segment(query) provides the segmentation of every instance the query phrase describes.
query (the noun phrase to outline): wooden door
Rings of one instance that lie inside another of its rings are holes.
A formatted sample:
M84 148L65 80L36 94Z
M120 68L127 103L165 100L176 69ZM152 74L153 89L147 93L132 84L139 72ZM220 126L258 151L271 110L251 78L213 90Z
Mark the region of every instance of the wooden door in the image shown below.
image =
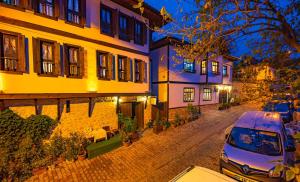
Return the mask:
M134 116L136 117L137 123L139 129L143 129L144 127L144 102L136 102L135 104L134 102L135 108Z
M133 117L132 106L133 108L132 103L121 103L120 106L120 110L124 117Z

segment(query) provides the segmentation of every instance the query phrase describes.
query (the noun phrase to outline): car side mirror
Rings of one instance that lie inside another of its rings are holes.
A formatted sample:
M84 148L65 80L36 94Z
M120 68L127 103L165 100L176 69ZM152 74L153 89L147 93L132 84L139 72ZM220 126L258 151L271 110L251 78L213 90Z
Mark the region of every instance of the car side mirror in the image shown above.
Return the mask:
M227 139L229 135L230 134L225 134L225 140L227 140Z

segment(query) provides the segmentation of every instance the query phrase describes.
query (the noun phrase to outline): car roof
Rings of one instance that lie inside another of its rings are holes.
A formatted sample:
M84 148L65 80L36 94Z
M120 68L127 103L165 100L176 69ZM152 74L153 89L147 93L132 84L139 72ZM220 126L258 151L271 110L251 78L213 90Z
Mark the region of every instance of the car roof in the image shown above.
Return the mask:
M281 133L281 130L283 126L283 124L279 113L275 112L252 111L251 111L243 114L237 121L234 126L237 127L253 129L267 131L279 133Z
M191 166L182 172L177 176L171 180L169 181L172 182L189 182L193 181L210 182L214 181L223 182L233 182L237 181L233 179L215 171L203 167L195 166Z

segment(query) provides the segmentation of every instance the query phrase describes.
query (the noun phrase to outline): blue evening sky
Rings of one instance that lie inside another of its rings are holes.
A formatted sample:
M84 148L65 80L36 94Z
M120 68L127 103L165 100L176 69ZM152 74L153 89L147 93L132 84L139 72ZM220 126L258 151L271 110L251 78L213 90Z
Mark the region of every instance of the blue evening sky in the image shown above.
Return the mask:
M179 8L183 8L183 11L186 12L192 10L194 7L195 9L195 4L191 3L192 0L183 4L182 3L180 4L184 6L182 7L178 7L178 3L176 1L178 0L145 0L145 2L149 4L155 8L159 10L160 10L164 5L167 10L172 16L174 18L180 18ZM235 46L235 48L236 49L232 50L232 55L237 56L241 56L244 54L251 54L250 50L247 48L246 43L246 38L243 38L237 41L239 46Z

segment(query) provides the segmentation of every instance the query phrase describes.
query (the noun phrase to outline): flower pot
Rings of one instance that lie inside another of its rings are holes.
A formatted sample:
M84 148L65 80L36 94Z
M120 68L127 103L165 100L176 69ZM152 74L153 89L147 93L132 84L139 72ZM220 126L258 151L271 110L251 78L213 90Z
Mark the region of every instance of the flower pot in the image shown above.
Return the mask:
M137 132L133 132L130 136L131 140L134 142L138 140L139 138L139 136Z
M56 165L62 164L62 163L66 161L67 160L63 157L61 157L57 158L57 160L53 163Z
M131 142L129 141L123 141L123 146L127 147L131 145Z
M91 137L87 138L92 144L94 141L94 137Z
M41 167L37 168L34 168L32 171L33 175L39 175L47 171L47 168L45 167Z
M86 159L86 155L84 154L80 154L82 155L77 155L77 159L80 161L82 161Z
M163 131L163 126L159 125L155 125L154 127L153 125L153 132L156 134L161 133L159 132Z

